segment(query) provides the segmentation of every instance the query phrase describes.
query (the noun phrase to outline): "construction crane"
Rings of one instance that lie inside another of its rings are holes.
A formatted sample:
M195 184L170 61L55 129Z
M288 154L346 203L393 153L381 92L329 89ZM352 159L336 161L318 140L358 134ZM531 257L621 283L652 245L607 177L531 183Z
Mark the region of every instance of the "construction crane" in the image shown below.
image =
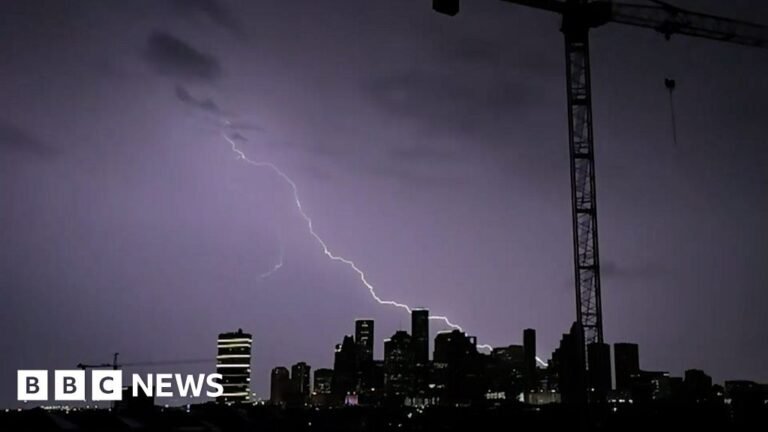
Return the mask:
M139 367L160 366L171 365L190 364L211 363L217 360L213 358L203 359L189 359L175 360L153 361L148 361L129 363L119 363L118 360L119 353L113 353L113 359L112 363L88 364L78 363L77 368L85 370L89 369L112 368L113 370L117 370L121 368L132 367Z
M665 2L652 0L653 5L627 4L604 0L501 0L506 2L526 6L559 14L562 18L561 30L565 38L566 68L573 236L577 321L583 342L579 347L587 368L587 350L590 344L603 344L603 332L594 159L593 123L589 53L589 30L610 23L617 23L656 30L667 38L679 34L761 48L768 48L768 27L751 23L685 10ZM459 0L433 0L433 10L452 16L459 12Z
M114 370L116 370L123 365L118 364L118 359L119 353L115 352L113 355L113 359L112 363L91 364L87 364L79 363L77 366L78 369L86 370L89 369L112 368Z
M77 368L82 370L93 369L111 368L111 369L116 370L127 367L136 367L157 366L168 365L187 364L204 363L215 362L215 359L193 359L179 360L157 361L150 361L131 363L120 364L118 361L119 353L115 352L113 355L113 359L112 363L88 364L78 363ZM110 405L113 409L115 407L115 403L113 400Z

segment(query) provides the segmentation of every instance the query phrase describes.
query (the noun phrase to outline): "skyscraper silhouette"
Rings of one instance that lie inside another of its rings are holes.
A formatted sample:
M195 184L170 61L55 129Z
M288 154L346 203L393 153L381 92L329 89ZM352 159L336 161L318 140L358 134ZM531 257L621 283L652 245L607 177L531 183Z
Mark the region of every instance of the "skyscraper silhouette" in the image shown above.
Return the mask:
M413 309L411 316L411 325L412 347L414 356L413 358L416 365L427 365L429 361L429 311L426 309Z
M525 363L524 371L525 377L525 384L526 390L531 390L537 387L537 382L536 348L536 335L535 330L530 328L523 331L523 340Z
M468 402L481 396L483 390L481 384L481 370L480 357L478 353L476 337L467 335L459 330L438 333L435 339L434 359L435 379L445 401L462 402Z
M414 360L413 353L413 338L406 332L401 330L396 332L392 337L384 341L384 358L385 384L386 392L388 397L404 397L412 392L414 376L413 375Z
M337 401L343 401L346 396L356 390L358 357L356 344L353 336L345 335L341 344L337 344L334 359L332 392Z
M373 361L374 345L375 340L374 337L374 321L370 319L357 319L355 322L355 341L358 347L358 352L361 363L369 363Z
M611 387L610 345L604 343L596 342L587 345L588 367L587 377L588 389L588 394L591 402L601 402L605 400Z
M552 356L552 364L557 376L558 388L561 395L562 402L574 405L580 405L586 403L586 391L585 354L583 350L583 334L582 329L578 322L574 322L569 333L563 334L562 338L558 347L554 352Z
M274 367L271 372L270 395L270 402L279 405L283 405L287 403L289 399L291 391L291 381L288 369L284 367Z
M627 392L631 391L633 377L639 374L639 354L638 345L633 343L614 343L614 360L616 387L617 391Z
M311 368L306 362L300 362L293 365L291 369L291 382L292 392L296 402L304 403L309 399L311 382L310 381Z

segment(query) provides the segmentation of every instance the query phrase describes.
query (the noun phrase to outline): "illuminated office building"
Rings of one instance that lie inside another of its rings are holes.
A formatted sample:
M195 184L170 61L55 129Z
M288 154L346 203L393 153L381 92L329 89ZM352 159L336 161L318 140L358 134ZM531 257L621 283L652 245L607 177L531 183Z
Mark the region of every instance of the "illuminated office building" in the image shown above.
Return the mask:
M219 335L217 343L218 352L217 357L217 373L222 375L221 383L223 387L223 394L217 398L217 402L226 404L241 403L247 403L251 401L250 384L250 372L252 339L251 335L238 328L238 332L223 333Z

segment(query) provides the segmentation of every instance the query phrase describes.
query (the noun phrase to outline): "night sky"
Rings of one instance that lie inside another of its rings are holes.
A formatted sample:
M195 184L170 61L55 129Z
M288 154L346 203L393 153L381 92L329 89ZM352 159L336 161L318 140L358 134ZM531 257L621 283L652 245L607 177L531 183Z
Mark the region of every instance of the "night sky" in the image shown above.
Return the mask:
M539 356L546 360L575 317L563 43L557 16L494 0L468 0L454 19L432 12L430 0L347 1L22 1L0 3L0 354L0 406L15 405L16 369L72 369L78 362L106 363L117 350L125 362L215 358L216 333L242 328L254 335L253 391L268 397L269 368L305 360L315 368L332 366L333 347L361 316L376 319L376 357L382 357L382 339L411 325L406 312L374 302L356 274L345 265L328 260L296 210L289 185L268 169L250 166L237 158L221 134L230 133L250 159L274 163L294 180L316 230L333 252L355 261L382 298L431 308L491 345L521 344L524 327L538 330ZM653 31L610 24L591 33L605 341L640 343L641 368L681 374L686 368L702 368L718 381L737 378L768 382L768 187L768 51L682 37L667 42ZM768 11L765 1L679 1L679 6L766 23ZM666 77L676 78L677 145L673 142ZM212 363L170 367L175 372L214 372ZM285 264L269 277L259 277L281 261Z

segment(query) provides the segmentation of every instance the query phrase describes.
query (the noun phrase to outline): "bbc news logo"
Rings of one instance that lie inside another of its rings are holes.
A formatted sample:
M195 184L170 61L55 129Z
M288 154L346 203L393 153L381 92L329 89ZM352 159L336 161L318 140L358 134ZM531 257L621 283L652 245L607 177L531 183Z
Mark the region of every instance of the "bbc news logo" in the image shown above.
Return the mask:
M133 397L141 396L162 397L201 397L205 388L205 396L216 397L223 395L222 374L204 374L188 375L165 373L156 374L131 374L131 393ZM82 370L54 370L53 381L49 386L49 370L17 370L17 401L49 401L49 390L53 388L53 401L86 401L86 372ZM123 394L123 373L118 370L91 370L90 375L90 401L121 401Z

